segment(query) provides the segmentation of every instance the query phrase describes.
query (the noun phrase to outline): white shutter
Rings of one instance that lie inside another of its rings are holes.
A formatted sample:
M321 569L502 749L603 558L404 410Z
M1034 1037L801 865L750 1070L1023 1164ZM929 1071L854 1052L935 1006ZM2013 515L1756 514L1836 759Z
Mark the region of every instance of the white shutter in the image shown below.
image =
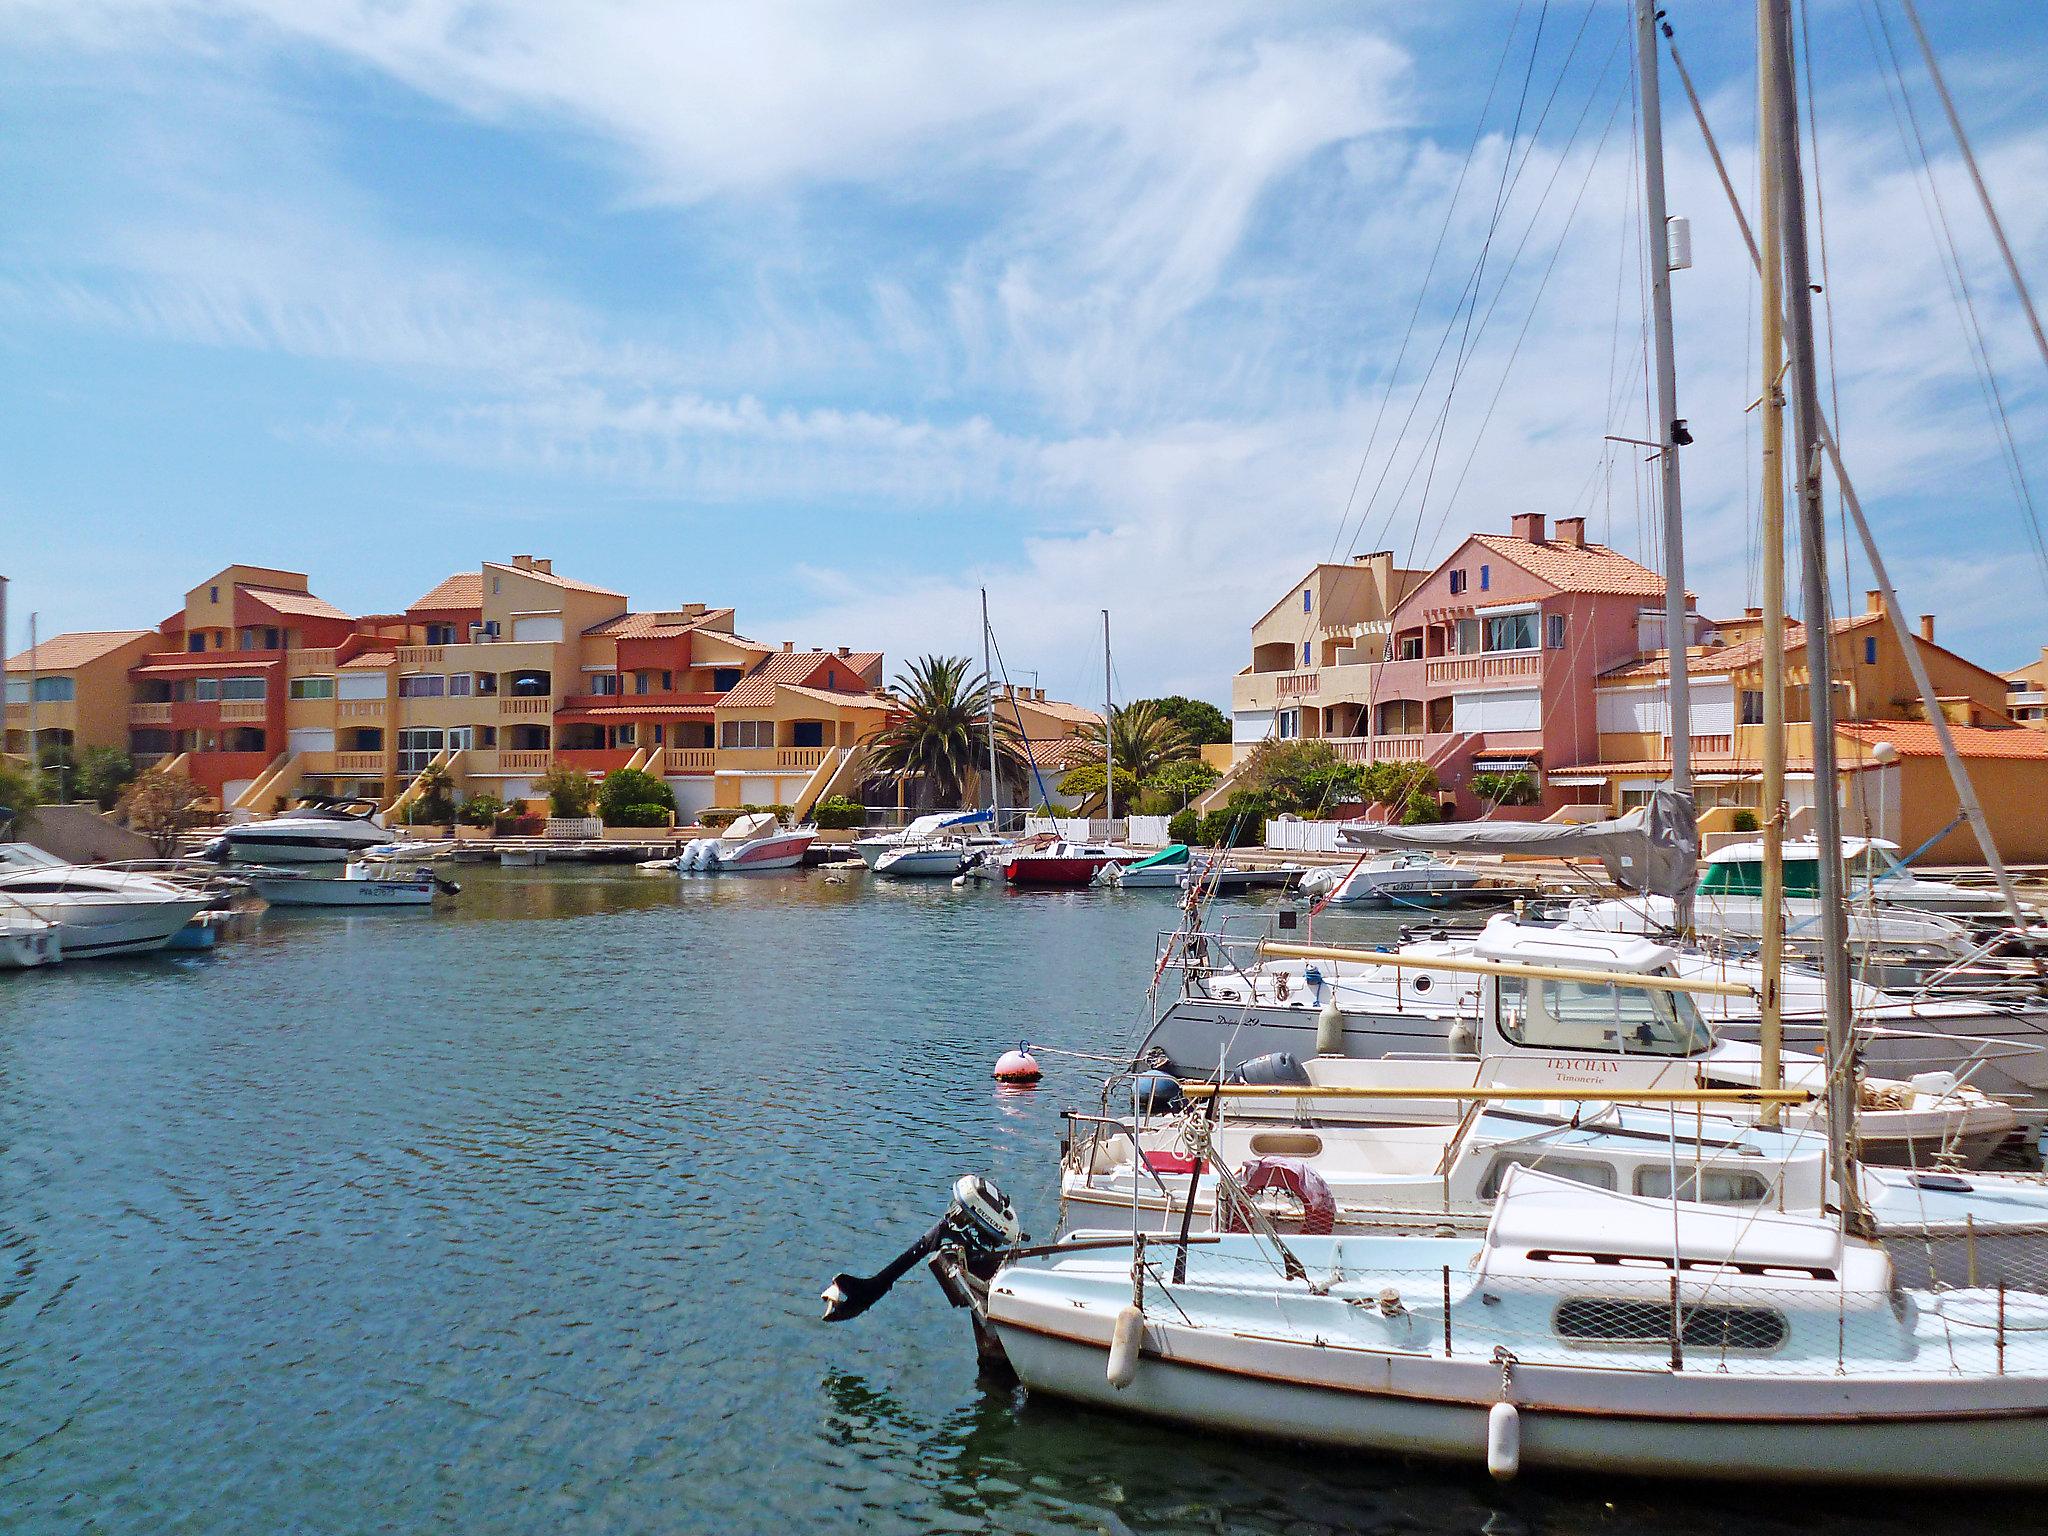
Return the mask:
M512 639L518 641L561 642L564 638L564 622L560 615L516 618L513 623Z

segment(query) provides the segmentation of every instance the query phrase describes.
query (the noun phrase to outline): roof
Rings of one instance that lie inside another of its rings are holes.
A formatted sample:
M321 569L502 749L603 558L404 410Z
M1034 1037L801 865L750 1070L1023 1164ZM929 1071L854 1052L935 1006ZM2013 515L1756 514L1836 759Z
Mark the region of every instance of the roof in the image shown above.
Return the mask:
M668 703L645 703L633 705L601 705L559 710L555 717L557 721L575 722L616 719L686 719L711 720L713 713L712 706Z
M1763 637L1759 635L1736 644L1717 648L1687 648L1687 675L1731 673L1760 665L1763 657ZM1659 652L1601 674L1601 681L1641 678L1661 678L1669 673L1669 652ZM1833 621L1831 635L1841 636L1884 621L1884 614L1866 613ZM1804 647L1806 633L1803 625L1789 623L1785 631L1784 645L1788 655Z
M382 669L393 665L396 660L396 651L365 651L339 665L344 669Z
M327 601L305 591L248 584L244 584L238 590L249 595L264 606L281 615L338 619L346 621L352 617Z
M893 700L884 695L869 691L825 690L802 685L781 684L777 689L841 706L889 709L895 707Z
M463 571L454 573L442 580L437 586L408 605L408 611L427 609L481 609L483 588L481 571Z
M806 684L813 673L828 662L840 662L857 673L881 659L878 653L851 653L843 657L836 652L819 650L771 652L721 700L721 705L764 706L772 703L775 687Z
M1025 754L1032 765L1041 769L1064 769L1101 761L1105 747L1100 740L1079 736L1068 736L1050 739L1031 739Z
M1661 575L1606 546L1590 542L1582 546L1551 540L1540 543L1504 535L1474 534L1472 541L1511 561L1562 592L1662 598L1666 587Z
M567 589L614 597L624 598L625 594L612 589L562 576L536 568L522 567L507 562L485 562L485 568L522 576Z
M146 630L118 630L68 633L42 640L33 648L7 660L6 671L21 672L32 670L57 671L79 667L99 659L133 641L151 636L154 632Z
M1948 726L1949 733L1959 755L1963 758L2048 761L2048 733L2021 727ZM1942 755L1938 734L1932 724L1918 720L1849 722L1837 726L1837 735L1875 747L1880 742L1889 742L1902 757L1930 758Z
M1101 714L1083 706L1060 700L1019 697L1013 698L1018 710L1031 710L1071 724L1100 728L1102 721ZM999 709L1014 701L1009 698L998 699Z
M707 621L730 616L735 610L727 608L688 614L676 611L644 612L628 612L584 629L585 635L623 639L650 639L679 637L704 625Z

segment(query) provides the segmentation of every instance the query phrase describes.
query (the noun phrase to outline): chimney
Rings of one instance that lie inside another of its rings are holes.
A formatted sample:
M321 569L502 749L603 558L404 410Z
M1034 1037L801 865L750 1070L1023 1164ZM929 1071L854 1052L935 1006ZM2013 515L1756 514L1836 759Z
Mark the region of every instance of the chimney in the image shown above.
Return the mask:
M1559 519L1556 525L1556 536L1559 542L1573 548L1584 549L1586 544L1585 533L1585 518L1580 516Z
M1513 537L1535 543L1545 542L1545 516L1537 511L1513 515L1511 519L1511 532Z
M1750 606L1745 608L1745 616L1751 619L1761 620L1763 612L1761 606Z
M844 645L837 647L837 655L842 658L847 658L851 656L850 647Z
M1046 697L1045 690L1041 687L1033 689L1033 697L1036 702L1044 703Z
M532 563L533 570L543 574L552 574L552 564L551 559L535 558Z
M1935 638L1935 616L1931 614L1921 614L1919 618L1919 634L1922 639L1929 642L1933 642Z
M1878 589L1866 589L1866 613L1871 614L1883 614L1886 610L1882 591Z
M531 571L534 565L534 558L529 554L514 554L512 563L516 569Z
M781 644L781 651L785 653L793 652L794 648L793 641L785 640Z
M683 604L681 610L684 617L691 618L702 616L707 610L706 605L700 602Z

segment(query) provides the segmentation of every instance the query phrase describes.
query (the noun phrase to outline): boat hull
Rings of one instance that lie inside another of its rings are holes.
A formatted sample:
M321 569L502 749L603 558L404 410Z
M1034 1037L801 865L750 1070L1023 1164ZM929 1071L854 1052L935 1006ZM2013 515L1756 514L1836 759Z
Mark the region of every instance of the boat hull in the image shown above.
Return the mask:
M254 877L250 882L272 907L375 909L431 907L435 892L431 881L320 878L268 879Z
M1101 870L1118 861L1107 857L1091 856L1070 857L1036 857L1012 859L1004 865L1004 877L1008 884L1031 887L1079 887L1089 885Z
M223 836L227 857L232 862L271 866L344 865L370 848L390 840L387 834L378 829L374 836L353 836L345 833L313 836L284 834L273 835L230 828Z
M871 867L880 875L898 878L949 878L960 873L967 861L968 853L962 848L906 848L890 851Z
M43 913L51 922L64 960L78 960L147 953L165 948L193 916L212 904L212 897L196 894L188 900L122 901L65 900L48 904Z
M815 837L813 832L793 832L754 840L743 845L731 855L719 852L717 869L727 872L762 872L795 868L800 866Z

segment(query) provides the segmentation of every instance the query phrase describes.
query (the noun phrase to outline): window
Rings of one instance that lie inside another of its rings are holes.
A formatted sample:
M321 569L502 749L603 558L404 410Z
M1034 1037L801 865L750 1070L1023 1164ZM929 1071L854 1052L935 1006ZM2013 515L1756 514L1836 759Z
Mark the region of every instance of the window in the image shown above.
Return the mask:
M496 673L474 673L475 693L482 696L494 696L497 692L497 678Z
M403 729L398 732L398 767L401 772L415 774L425 769L444 747L446 734L440 729Z
M1481 650L1481 627L1478 619L1460 619L1456 626L1456 649L1458 653L1467 655L1476 654Z
M1423 639L1420 632L1400 636L1397 642L1398 660L1412 660L1423 659Z
M306 676L291 679L288 688L288 697L295 700L311 700L330 699L335 696L335 679L330 676Z
M729 720L721 723L720 746L727 748L764 748L774 746L774 722L770 720Z
M734 688L741 679L742 673L740 668L715 668L712 675L712 691L725 692Z
M1537 648L1537 614L1532 612L1488 616L1484 621L1484 649L1489 652L1533 650Z
M1575 1297L1559 1303L1553 1324L1559 1337L1571 1342L1663 1345L1669 1341L1672 1329L1672 1309L1667 1303L1602 1297ZM1784 1314L1764 1307L1697 1304L1680 1308L1680 1336L1685 1347L1712 1350L1772 1351L1783 1345L1789 1329Z
M366 669L342 672L336 683L336 697L343 700L381 700L387 697L387 680L382 670Z
M1308 589L1304 589L1302 596L1302 604L1304 613L1312 611L1312 591Z
M1761 1204L1769 1197L1769 1185L1760 1174L1742 1170L1682 1167L1678 1182L1678 1199L1690 1202L1745 1205ZM1639 1167L1633 1177L1636 1195L1665 1200L1671 1198L1672 1181L1669 1167L1661 1164Z
M1562 614L1550 614L1545 617L1547 644L1550 649L1562 650L1565 646L1566 628L1566 616Z
M1553 1157L1539 1151L1498 1155L1489 1166L1480 1186L1480 1198L1487 1200L1496 1198L1509 1170L1518 1166L1531 1167L1556 1177L1611 1192L1616 1188L1616 1173L1611 1165L1590 1160Z
M1450 594L1455 595L1465 590L1466 580L1466 573L1461 569L1454 569L1449 573L1448 582Z
M468 749L474 745L474 727L450 728L446 734L446 746L451 751Z
M1482 564L1479 569L1480 579L1480 590L1484 591L1490 588L1490 565Z
M1304 641L1302 647L1301 665L1306 668L1312 665L1312 642Z
M1279 711L1277 718L1277 733L1280 739L1292 739L1299 736L1300 713L1298 709Z
M663 692L673 691L673 673L668 670L663 670L661 674L661 688Z
M644 695L651 691L651 675L645 671L636 671L634 675L635 694Z
M216 584L209 587L209 603L218 604L219 600L219 588Z
M430 646L442 646L456 643L456 628L453 624L431 623L425 626L425 643Z
M196 632L188 635L186 649L192 653L203 652L205 648L205 640L203 632Z
M75 696L75 685L72 678L52 676L33 679L33 699L37 702L72 702ZM25 704L31 701L31 679L18 676L8 680L6 688L6 702L10 704Z
M408 674L400 676L398 684L398 697L405 698L443 697L445 688L445 678L437 674Z
M792 723L792 736L791 745L800 748L818 748L825 745L824 737L825 723L820 721L797 721Z
M494 595L500 594L502 590L502 578L494 574L492 578L492 591Z
M193 699L202 702L215 702L221 697L219 679L196 679L193 684Z
M219 683L219 698L225 701L263 700L267 694L266 680L261 677L222 678Z
M1864 661L1866 665L1873 665L1877 662L1878 639L1874 636L1864 638Z
M590 676L591 692L596 695L607 696L616 696L621 692L619 676L613 674L598 673Z
M448 696L469 696L472 691L472 675L467 673L448 674L446 682Z
M1746 726L1756 726L1764 723L1764 696L1761 690L1741 690L1739 723Z
M1608 984L1542 980L1531 984L1521 977L1500 977L1496 989L1499 1029L1508 1042L1519 1046L1576 1051L1604 1051L1662 1056L1690 1056L1710 1044L1709 1032L1690 999L1681 994Z

